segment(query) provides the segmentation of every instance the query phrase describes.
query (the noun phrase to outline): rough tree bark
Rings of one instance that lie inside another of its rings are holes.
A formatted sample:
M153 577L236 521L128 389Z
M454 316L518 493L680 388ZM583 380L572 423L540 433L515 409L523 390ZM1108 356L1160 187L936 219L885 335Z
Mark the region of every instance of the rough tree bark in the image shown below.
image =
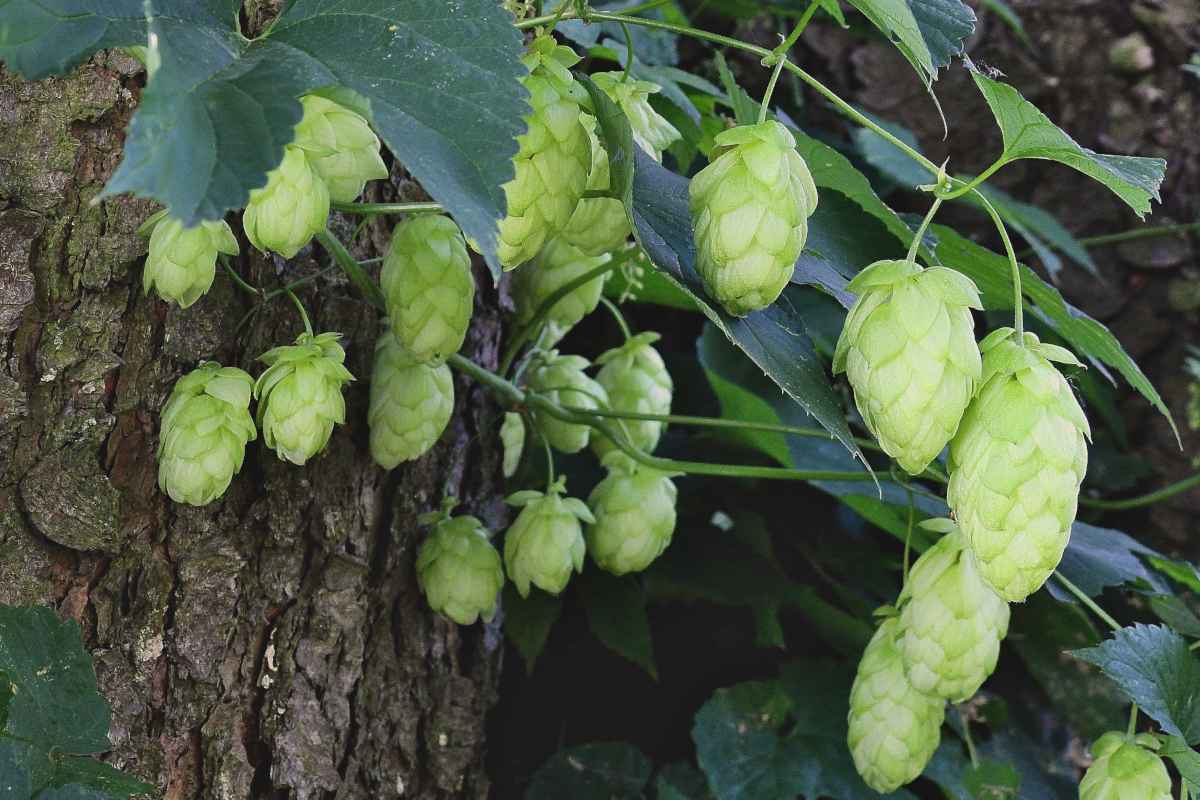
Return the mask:
M184 312L142 294L140 268L146 245L135 229L156 207L126 196L93 203L120 158L123 133L143 82L135 62L118 53L102 53L66 78L30 83L0 71L0 603L47 603L80 622L113 714L111 761L160 787L167 798L483 798L489 785L483 771L484 720L495 697L502 649L496 629L458 628L433 617L419 596L413 569L419 515L452 493L493 527L505 523L494 426L498 414L478 389L459 380L457 413L441 443L423 459L389 474L373 466L367 454L365 412L377 313L335 275L301 293L319 328L345 333L349 367L360 380L348 390L349 424L337 430L326 453L304 469L286 465L256 442L226 498L202 510L173 505L156 488L157 415L176 378L205 358L257 372L255 356L298 335L299 321L287 301L267 307L238 329L252 302L221 273L208 297ZM239 270L257 286L316 272L327 256L309 251L287 264L258 256L243 239ZM498 298L483 278L467 354L494 364L500 329ZM353 250L361 258L378 255L388 233L381 222L369 225ZM393 199L406 185L397 178L374 199Z

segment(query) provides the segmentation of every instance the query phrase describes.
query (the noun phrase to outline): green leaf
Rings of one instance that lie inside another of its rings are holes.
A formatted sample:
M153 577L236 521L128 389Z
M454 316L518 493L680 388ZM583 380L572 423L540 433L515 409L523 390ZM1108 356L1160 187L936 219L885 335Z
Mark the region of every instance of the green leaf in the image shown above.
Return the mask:
M649 623L646 611L646 598L637 576L616 577L593 567L577 579L576 584L584 604L591 630L600 641L612 650L643 669L657 681L657 670L654 658Z
M1071 540L1058 569L1089 596L1097 596L1107 587L1144 581L1152 590L1169 594L1170 588L1144 564L1141 558L1155 556L1156 552L1119 530L1096 526L1076 521L1072 527ZM1074 598L1052 582L1052 594L1062 600L1074 603Z
M935 73L964 53L964 41L975 31L976 17L972 9L960 0L907 0L929 52Z
M604 285L604 294L611 299L619 301L631 300L635 302L654 304L689 311L699 311L691 297L651 264L642 256L637 260L644 263L639 273L635 273L632 277L622 269L614 271Z
M690 764L681 762L675 762L662 768L657 775L654 783L655 793L655 800L711 800L712 796L709 790L707 782L703 774Z
M973 71L972 76L1000 126L1003 138L1003 151L997 163L1004 164L1023 158L1046 159L1067 165L1105 185L1132 208L1141 218L1150 211L1150 199L1160 200L1159 189L1165 173L1166 163L1163 159L1100 154L1079 145L1012 87Z
M621 742L583 744L561 750L549 759L535 774L525 796L525 800L641 800L652 771L651 762L633 745Z
M1164 622L1177 632L1190 638L1200 639L1200 619L1182 599L1173 595L1160 595L1151 597L1149 601L1152 611Z
M719 403L722 418L779 425L778 417L766 401L735 383L726 380L713 371L706 370L706 375ZM716 433L723 438L738 442L770 457L783 466L791 466L791 461L785 435L781 433L737 428L727 430L717 429ZM711 329L706 326L706 333Z
M543 651L552 627L561 615L562 605L559 598L536 589L532 590L527 598L522 598L511 583L506 583L503 591L504 633L512 642L525 661L528 674L532 673L537 659Z
M921 28L907 0L847 0L882 32L901 52L917 72L923 84L929 87L936 76L937 69Z
M978 765L968 767L964 779L965 785L975 800L1003 800L1017 797L1020 784L1020 777L1013 765L984 759Z
M1170 758L1181 776L1193 785L1200 786L1200 754L1193 749L1182 739L1175 736L1168 737L1159 751L1159 755Z
M1158 722L1167 733L1184 738L1190 745L1200 740L1200 665L1182 637L1165 626L1139 624L1117 630L1111 638L1093 648L1073 651L1074 656L1100 667L1149 716Z
M33 796L33 786L30 766L32 759L32 748L27 744L0 737L0 796L8 800L24 800Z

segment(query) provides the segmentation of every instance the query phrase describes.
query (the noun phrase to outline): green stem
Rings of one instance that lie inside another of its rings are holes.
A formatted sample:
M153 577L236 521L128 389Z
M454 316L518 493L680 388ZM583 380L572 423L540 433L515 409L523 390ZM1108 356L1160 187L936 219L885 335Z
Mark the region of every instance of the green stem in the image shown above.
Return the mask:
M1127 727L1127 736L1132 737L1136 731L1137 722L1139 710L1137 704L1131 704L1130 715Z
M1162 237L1177 234L1184 234L1192 232L1200 232L1200 222L1180 224L1169 224L1136 228L1120 232L1077 239L1078 243L1088 248L1137 239ZM1018 254L1019 258L1024 258L1033 253L1032 247ZM1048 249L1057 250L1062 249L1053 243L1045 242Z
M627 23L623 22L620 25L625 38L627 47L626 60L622 75L621 82L625 84L629 80L635 55L633 37L630 29Z
M266 293L263 297L263 303L267 302L281 295L315 282L326 275L340 269L339 264L334 264L313 274L296 280L280 288Z
M555 20L558 15L540 15L516 23L515 27L522 30L540 26ZM674 0L649 0L649 2L623 10L624 14L631 15L654 9L668 4ZM580 18L578 14L573 10L562 15L562 19L573 19ZM596 16L596 12L591 12L585 21L589 21Z
M941 205L943 198L936 196L929 210L923 219L911 242L905 259L910 263L915 263L916 254L924 238L925 233Z
M906 485L906 491L908 502L908 513L903 554L903 563L902 586L906 586L909 573L909 565L911 542L915 519L915 505L911 491Z
M542 442L545 454L547 465L547 473L546 494L549 494L555 482L555 473L553 453L547 435L539 429L539 436Z
M977 751L970 731L970 721L965 713L960 710L960 718L962 723L963 733L963 738L966 745L971 763L973 767L977 768L979 764Z
M626 341L632 338L632 332L620 309L608 297L600 296L600 303L611 313L618 325Z
M331 209L367 216L376 215L433 212L439 212L443 210L443 206L435 202L397 203L369 203L347 202L331 202Z
M1001 238L1010 263L1014 298L1014 327L1016 331L1018 344L1024 346L1024 332L1023 317L1024 305L1019 264L1005 225L995 208L982 193L975 190L975 194L982 204L996 227Z
M1081 505L1104 510L1125 510L1147 506L1187 491L1200 485L1200 472L1189 477L1144 495L1132 498L1115 500L1100 500L1081 497L1079 501Z
M232 281L242 290L252 295L263 298L264 294L262 290L255 287L243 279L229 263L227 258L223 254L220 258L220 262Z
M1105 611L1090 597L1060 572L1056 570L1054 575L1066 589L1078 599L1096 615L1114 630L1120 630L1122 626L1110 615Z
M307 312L303 304L294 292L288 290L286 294L295 306L302 320L306 332L310 337L314 335L314 330L312 326Z
M973 191L1008 162L1002 158L992 164L969 182L965 182L959 179L953 179L953 182L964 184L958 188L936 194L944 200L951 200L956 199Z
M819 6L818 0L812 0L803 15L799 20L789 36L776 47L769 56L763 58L761 62L764 67L773 66L774 68L763 96L757 120L758 125L764 123L769 112L770 102L780 75L787 60L786 54L798 40Z

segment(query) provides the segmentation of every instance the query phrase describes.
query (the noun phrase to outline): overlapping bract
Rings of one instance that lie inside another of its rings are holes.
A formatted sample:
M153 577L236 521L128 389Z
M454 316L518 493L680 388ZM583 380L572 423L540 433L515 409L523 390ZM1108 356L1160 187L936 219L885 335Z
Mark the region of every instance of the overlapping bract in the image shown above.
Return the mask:
M207 292L213 283L218 253L236 255L239 251L238 243L227 223L222 220L202 222L193 228L185 228L179 220L164 216L154 225L143 273L143 289L148 294L152 287L163 299L177 303L182 308L188 308Z
M596 363L603 366L595 379L606 391L610 409L629 413L665 415L670 413L673 390L673 382L661 357L653 345L661 337L656 333L642 333L633 337L622 346L609 351L597 358ZM619 428L633 445L648 453L653 452L666 425L656 420L626 420L619 420ZM617 447L604 435L598 433L591 438L592 449L602 460Z
M310 164L302 148L294 144L286 145L282 163L269 173L266 186L251 191L249 201L243 213L243 227L252 245L261 251L273 251L286 258L291 258L318 233L324 230L329 211L329 192L323 180Z
M1084 775L1079 788L1079 800L1171 800L1172 780L1161 758L1145 745L1154 744L1154 737L1145 734L1134 737L1115 731L1104 734L1093 744L1092 753L1095 759Z
M860 272L846 288L859 294L848 315L836 347L833 365L834 374L845 371L853 388L856 404L865 422L886 453L913 475L923 472L955 434L981 374L981 357L975 340L971 308L982 308L977 288L964 274L942 267L924 269L909 260L876 261Z
M981 385L949 447L951 475L946 498L977 560L980 573L1006 601L1021 602L1041 586L1057 566L1066 547L1076 512L1079 488L1086 471L1090 426L1066 379L1050 361L1079 364L1073 355L1063 348L1041 343L1033 333L1025 333L1024 347L1015 338L1013 329L1001 328L986 337L980 346L984 355Z
M661 87L652 82L627 78L623 72L604 72L591 75L592 79L605 94L618 105L630 123L635 144L656 160L661 161L662 152L674 142L682 138L678 130L652 107L648 97L661 91Z
M616 575L645 570L670 545L676 522L677 489L668 474L640 466L636 468L623 466L613 469L594 489L587 500L596 520L586 528L587 549L598 566Z
M401 463L417 458L429 450L442 435L453 413L454 395L453 378L447 365L423 363L406 350L392 331L382 333L376 342L368 415L371 454L376 463L386 469L393 469Z
M594 522L594 516L579 498L562 497L566 484L561 480L545 493L529 490L518 492L508 498L508 503L523 509L506 534L504 557L507 573L522 597L528 596L531 584L554 595L561 593L569 581L572 573L582 571L586 547L580 522Z
M533 262L513 274L511 291L516 309L516 319L519 325L529 325L540 307L559 289L609 261L611 257L606 254L593 257L587 256L560 238L549 241ZM596 309L603 291L605 281L610 273L607 272L588 281L557 301L545 318L545 330L540 341L544 347L553 347L572 328L586 316Z
M624 244L631 232L631 226L622 201L614 197L589 197L580 199L567 225L560 237L587 256L598 256L612 251ZM586 191L606 192L610 190L611 184L609 156L596 134L596 118L586 113L581 116L592 147L592 161Z
M807 236L807 220L817 206L817 191L807 165L796 151L794 136L779 122L769 121L758 124L741 126L720 133L714 138L720 155L691 180L689 203L697 252L696 265L709 294L731 315L742 316L773 303L788 283Z
M560 405L588 409L595 409L607 405L608 399L604 388L583 371L589 366L587 359L576 355L563 355L551 350L542 356L530 371L528 385L531 390L545 396L550 400ZM536 417L537 423L550 445L564 453L577 453L588 445L591 429L588 425L561 420L540 412Z
M500 555L489 539L489 533L479 520L471 515L440 519L419 549L416 564L418 581L431 608L461 625L471 625L480 617L489 622L495 617L498 596L505 579Z
M306 95L301 100L305 114L295 130L295 143L305 151L310 165L325 183L331 200L337 202L352 202L361 194L367 181L387 177L388 171L380 155L380 142L363 117L341 104L317 95Z

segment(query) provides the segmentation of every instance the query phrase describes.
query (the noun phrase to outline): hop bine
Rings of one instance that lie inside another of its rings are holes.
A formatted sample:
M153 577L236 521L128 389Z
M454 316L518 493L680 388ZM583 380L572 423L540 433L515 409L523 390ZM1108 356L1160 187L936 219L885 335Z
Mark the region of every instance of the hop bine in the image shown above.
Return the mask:
M558 595L566 586L573 572L582 572L586 548L580 521L591 523L595 519L586 505L579 498L563 497L566 482L560 478L545 494L531 490L518 491L507 499L508 504L523 509L506 534L504 557L508 575L523 598L528 596L531 584L551 594Z
M472 516L449 516L453 501L448 501L446 509L421 516L422 524L433 524L433 530L419 548L416 565L418 582L431 608L461 625L471 625L480 617L489 623L495 617L498 595L505 581L500 555L490 541L489 532L478 519Z
M215 279L215 267L218 254L236 255L239 251L238 243L227 223L223 221L207 221L191 228L185 228L180 220L157 215L146 222L153 227L149 243L149 250L143 272L143 289L147 294L153 287L163 299L177 303L182 308L188 308L208 291Z
M371 454L376 463L386 469L393 469L401 463L415 459L427 452L441 437L452 415L454 404L453 379L448 365L423 363L406 350L392 331L388 329L378 338L376 346L368 415Z

